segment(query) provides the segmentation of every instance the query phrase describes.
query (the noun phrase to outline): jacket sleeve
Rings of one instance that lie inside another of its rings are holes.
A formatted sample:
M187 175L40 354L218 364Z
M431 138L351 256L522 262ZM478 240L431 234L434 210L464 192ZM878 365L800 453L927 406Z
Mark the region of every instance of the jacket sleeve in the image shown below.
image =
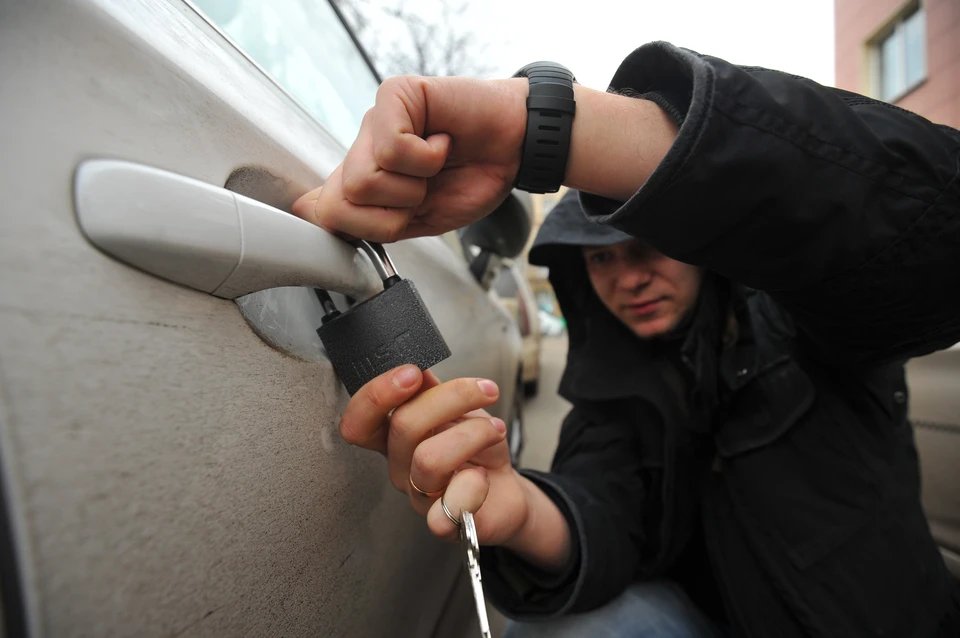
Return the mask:
M620 65L610 89L652 97L682 123L673 146L643 187L626 204L584 194L581 200L589 216L646 240L670 257L709 269L748 286L766 291L794 316L805 335L845 361L870 365L902 360L948 346L960 340L960 133L899 108L781 72L738 66L662 43L654 43L637 49Z
M492 602L507 616L521 620L541 620L569 613L583 612L600 606L616 597L633 581L643 536L640 518L641 502L645 494L641 472L639 430L636 423L619 422L597 423L575 408L564 421L551 473L522 470L524 475L536 484L556 503L569 524L575 552L565 574L548 577L506 550L486 547L481 550L481 564L485 589ZM651 408L649 418L658 419Z

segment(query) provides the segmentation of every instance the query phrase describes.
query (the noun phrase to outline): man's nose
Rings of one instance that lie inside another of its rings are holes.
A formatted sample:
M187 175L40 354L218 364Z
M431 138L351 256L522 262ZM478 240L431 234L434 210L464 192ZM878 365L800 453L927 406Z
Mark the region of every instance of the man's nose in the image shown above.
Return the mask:
M645 286L650 283L652 276L652 270L642 265L633 265L621 272L618 278L618 284L621 289L628 290L634 290Z

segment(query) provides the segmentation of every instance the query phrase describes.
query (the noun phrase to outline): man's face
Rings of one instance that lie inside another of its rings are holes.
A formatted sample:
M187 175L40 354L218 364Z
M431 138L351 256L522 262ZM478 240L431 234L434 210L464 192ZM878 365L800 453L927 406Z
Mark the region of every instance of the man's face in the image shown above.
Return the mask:
M598 297L609 310L639 337L645 339L654 338L670 333L695 306L702 279L702 272L699 268L671 259L640 240L634 239L612 245L582 248L589 277Z

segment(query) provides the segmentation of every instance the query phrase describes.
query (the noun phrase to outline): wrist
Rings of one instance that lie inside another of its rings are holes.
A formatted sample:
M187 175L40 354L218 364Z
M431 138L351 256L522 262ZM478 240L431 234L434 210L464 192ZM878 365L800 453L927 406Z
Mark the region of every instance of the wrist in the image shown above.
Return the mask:
M562 571L570 559L572 550L569 525L556 504L535 484L524 476L516 474L526 503L526 516L518 531L510 538L500 545L529 563L545 571L554 573Z

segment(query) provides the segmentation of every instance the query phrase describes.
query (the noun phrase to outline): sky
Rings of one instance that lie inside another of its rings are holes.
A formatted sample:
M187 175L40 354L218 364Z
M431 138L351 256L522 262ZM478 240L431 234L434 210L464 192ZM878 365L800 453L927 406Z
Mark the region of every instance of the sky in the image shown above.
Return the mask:
M619 64L634 48L649 41L662 40L736 63L774 68L810 78L827 85L834 84L834 33L833 0L585 0L482 0L471 3L468 13L471 26L482 41L489 42L487 53L492 78L508 76L527 63L543 59L559 62L572 70L580 83L598 89L605 89Z

